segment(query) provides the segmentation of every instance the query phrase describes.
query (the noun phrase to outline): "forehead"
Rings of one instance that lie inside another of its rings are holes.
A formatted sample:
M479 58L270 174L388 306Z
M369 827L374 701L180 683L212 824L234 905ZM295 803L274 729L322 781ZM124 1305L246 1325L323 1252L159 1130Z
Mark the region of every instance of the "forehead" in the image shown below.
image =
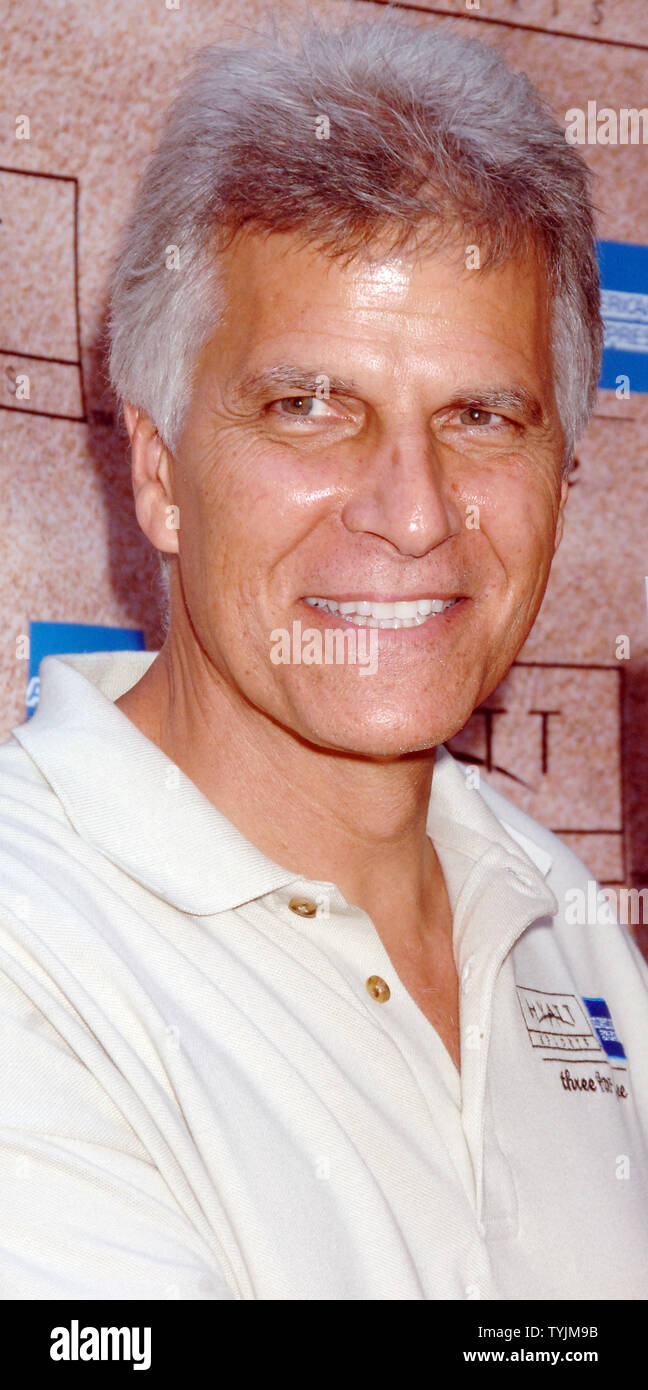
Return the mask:
M363 345L399 364L409 355L490 353L500 347L504 355L521 357L545 375L549 350L551 308L544 257L532 245L496 267L467 269L466 246L453 241L441 251L398 254L376 242L366 254L349 260L334 258L292 233L269 234L243 229L218 261L218 273L224 297L223 312L211 345L225 353L230 370L248 371L250 366L271 367L275 355L311 347L310 356L338 352L345 356Z

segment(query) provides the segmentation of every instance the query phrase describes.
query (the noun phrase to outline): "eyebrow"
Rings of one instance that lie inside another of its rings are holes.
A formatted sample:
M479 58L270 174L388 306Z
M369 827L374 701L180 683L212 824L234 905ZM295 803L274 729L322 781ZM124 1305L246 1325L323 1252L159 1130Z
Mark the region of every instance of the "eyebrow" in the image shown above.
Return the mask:
M489 388L457 392L447 405L446 409L460 406L464 409L477 408L495 413L512 411L523 416L532 427L544 424L546 416L540 401L533 393L522 385L508 388Z
M315 395L325 379L330 394L349 395L362 395L361 388L352 378L330 377L319 369L304 368L291 364L281 364L245 377L232 391L232 398L237 403L256 401L277 389L299 392L305 395ZM494 413L512 411L519 414L533 427L545 422L545 413L538 398L523 385L504 388L490 387L456 391L444 408L480 409Z
M359 385L351 379L330 377L320 369L303 368L292 364L281 364L260 372L249 375L236 385L232 392L232 397L238 402L260 399L269 392L283 388L314 396L325 380L327 388L331 393L355 395L360 393Z

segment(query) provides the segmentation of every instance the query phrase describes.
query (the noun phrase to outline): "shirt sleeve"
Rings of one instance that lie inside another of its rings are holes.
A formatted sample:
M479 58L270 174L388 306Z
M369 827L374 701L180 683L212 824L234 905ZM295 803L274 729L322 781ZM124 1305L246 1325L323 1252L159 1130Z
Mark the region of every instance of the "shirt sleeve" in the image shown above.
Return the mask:
M0 1298L4 1300L70 1299L221 1300L237 1298L199 1232L186 1216L134 1132L93 1075L14 981L0 969Z

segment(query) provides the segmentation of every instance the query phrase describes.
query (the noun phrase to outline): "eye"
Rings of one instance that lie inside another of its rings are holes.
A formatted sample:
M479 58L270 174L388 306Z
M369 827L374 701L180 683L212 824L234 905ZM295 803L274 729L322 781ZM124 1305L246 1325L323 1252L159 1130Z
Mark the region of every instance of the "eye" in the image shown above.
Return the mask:
M459 419L462 424L481 427L489 425L496 421L502 421L502 417L493 413L477 407L469 407L460 413Z
M326 400L312 395L283 398L272 403L277 409L278 414L288 418L309 419L325 418L330 410L330 406Z

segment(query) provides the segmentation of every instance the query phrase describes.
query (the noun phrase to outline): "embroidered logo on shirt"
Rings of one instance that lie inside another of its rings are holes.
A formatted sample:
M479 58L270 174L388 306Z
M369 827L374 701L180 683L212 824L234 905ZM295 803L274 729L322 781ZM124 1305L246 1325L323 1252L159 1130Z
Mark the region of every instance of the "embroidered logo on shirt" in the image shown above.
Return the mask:
M618 1037L613 1023L608 1005L604 999L598 998L583 997L583 1001L592 1020L596 1032L605 1051L609 1057L627 1059L622 1043Z
M587 997L516 986L523 1017L532 1046L542 1062L559 1064L555 1069L556 1080L565 1092L575 1094L584 1092L615 1095L621 1099L628 1099L626 1054L615 1030L608 1005L604 999ZM571 1067L559 1066L568 1061ZM623 1074L615 1077L614 1072Z
M599 1035L594 1033L588 1015L576 995L550 992L517 986L523 1016L533 1047L549 1051L590 1052L599 1054L603 1051Z

